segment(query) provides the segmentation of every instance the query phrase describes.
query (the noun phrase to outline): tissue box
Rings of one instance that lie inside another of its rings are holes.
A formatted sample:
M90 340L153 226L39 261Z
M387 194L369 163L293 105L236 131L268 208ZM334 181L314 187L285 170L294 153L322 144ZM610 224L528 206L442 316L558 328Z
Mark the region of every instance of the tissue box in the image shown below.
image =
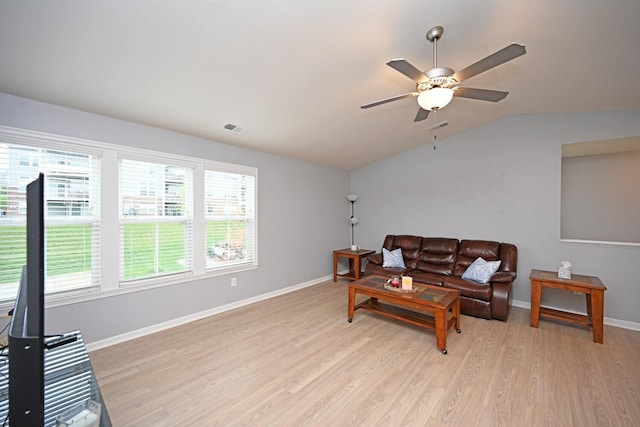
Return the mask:
M75 406L66 412L60 415L56 419L57 423L57 427L99 427L101 414L101 404L92 400L88 400Z
M558 278L565 279L571 279L571 263L567 261L562 261L558 270Z

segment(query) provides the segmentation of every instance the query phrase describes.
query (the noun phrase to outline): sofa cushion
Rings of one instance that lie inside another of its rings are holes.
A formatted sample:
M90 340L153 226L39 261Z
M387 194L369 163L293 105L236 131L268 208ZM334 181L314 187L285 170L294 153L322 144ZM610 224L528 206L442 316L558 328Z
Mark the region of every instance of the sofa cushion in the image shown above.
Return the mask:
M477 240L462 240L460 243L453 275L460 277L475 260L480 257L487 261L495 261L499 259L500 242Z
M379 264L368 262L365 267L365 276L370 275L380 275L385 276L398 275L402 275L406 273L407 268L384 268Z
M457 239L447 238L432 238L428 237L422 239L421 247L417 269L425 272L448 276L452 275L459 243Z
M474 281L463 279L460 277L453 276L443 277L443 286L449 288L460 290L461 295L471 298L487 301L491 301L492 291L492 287Z
M383 247L388 250L392 250L400 248L402 250L402 254L405 266L410 269L414 269L417 268L418 261L422 239L422 237L409 235L398 235L391 238L387 237L385 240Z
M420 270L407 270L404 274L413 278L413 283L420 283L437 286L442 286L444 275L427 272Z
M402 252L401 248L390 251L384 248L382 250L383 262L382 267L387 268L405 268L404 260L403 259Z
M488 283L499 268L501 262L500 260L494 261L487 261L480 257L478 257L467 269L461 276L463 279L467 279L475 281L484 284Z

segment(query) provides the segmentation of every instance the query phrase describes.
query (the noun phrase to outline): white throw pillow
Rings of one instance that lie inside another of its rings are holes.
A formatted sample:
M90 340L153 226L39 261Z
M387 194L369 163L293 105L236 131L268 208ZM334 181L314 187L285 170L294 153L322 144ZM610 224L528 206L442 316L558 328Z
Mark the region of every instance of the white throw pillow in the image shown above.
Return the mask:
M488 283L493 275L495 274L499 267L501 262L500 260L496 261L491 261L489 262L480 257L478 257L466 270L463 274L461 278L472 280L481 283Z
M382 267L389 268L406 268L403 260L401 248L398 248L392 251L388 251L386 248L382 248L383 259L383 263Z

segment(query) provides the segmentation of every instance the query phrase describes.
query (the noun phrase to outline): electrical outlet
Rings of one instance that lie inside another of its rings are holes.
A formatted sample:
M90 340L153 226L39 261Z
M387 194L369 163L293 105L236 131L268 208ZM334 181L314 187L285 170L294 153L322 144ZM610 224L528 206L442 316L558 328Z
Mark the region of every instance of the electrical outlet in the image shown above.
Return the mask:
M232 279L231 277L231 287L233 287L237 286L237 278L233 277Z
M573 291L574 296L575 295L579 295L577 296L583 295L583 293L578 291Z

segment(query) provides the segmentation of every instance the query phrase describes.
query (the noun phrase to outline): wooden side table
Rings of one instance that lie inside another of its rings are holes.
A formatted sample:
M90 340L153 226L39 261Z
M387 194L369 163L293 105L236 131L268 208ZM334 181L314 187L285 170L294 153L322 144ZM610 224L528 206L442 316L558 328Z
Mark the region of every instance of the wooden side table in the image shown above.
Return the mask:
M598 277L582 275L572 275L571 279L559 279L556 272L533 269L530 274L531 286L531 299L530 326L537 328L540 316L592 327L593 341L597 343L603 343L603 312L605 287ZM540 307L541 293L543 287L567 290L584 293L586 296L587 316L544 307Z
M349 248L333 250L333 281L336 282L338 277L342 277L351 280L358 280L361 275L361 269L362 259L368 255L376 252L373 250L361 249L357 251L353 251ZM338 257L349 258L349 272L346 274L337 274L338 264Z

